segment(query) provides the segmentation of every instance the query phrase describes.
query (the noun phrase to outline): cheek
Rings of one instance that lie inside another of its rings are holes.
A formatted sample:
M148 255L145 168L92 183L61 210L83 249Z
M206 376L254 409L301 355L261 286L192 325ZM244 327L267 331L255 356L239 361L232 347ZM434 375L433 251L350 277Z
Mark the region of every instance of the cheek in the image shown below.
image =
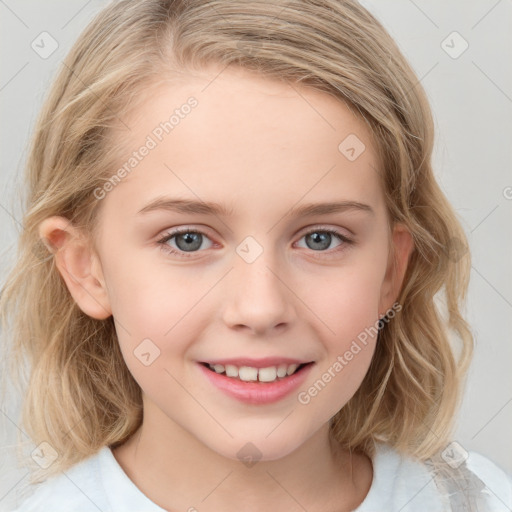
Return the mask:
M126 327L128 331L144 336L153 335L160 338L187 317L196 304L215 283L215 276L200 276L198 269L191 266L176 266L166 265L164 257L158 254L156 248L150 257L127 256L117 261L110 260L106 266L109 296L114 317Z
M319 425L328 421L342 409L359 388L369 367L374 350L375 343L373 339L364 345L360 343L349 348L330 361L319 369L313 381L300 391L297 397L300 406L307 412L306 416Z
M121 350L126 363L136 380L149 383L166 369L180 373L179 364L192 340L198 339L205 328L206 317L200 313L203 305L202 299L215 284L217 276L199 278L195 270L183 267L172 269L168 266L154 263L150 265L138 264L135 258L125 258L105 266L108 279L109 296Z
M336 271L331 272L326 279L322 278L315 279L304 288L307 306L321 319L332 342L330 344L341 350L346 342L356 336L367 327L371 326L378 320L379 310L379 302L384 272L385 261L377 261L371 256L358 258L354 263L341 267Z
M340 410L358 389L368 370L374 352L378 334L379 306L380 289L385 271L385 262L371 255L358 259L356 264L342 268L332 280L330 286L326 287L323 294L318 290L310 297L312 310L316 311L326 327L322 329L324 346L326 353L317 370L314 381L308 383L308 387L302 390L298 397L299 403L315 410L315 415L326 421Z
M324 331L323 340L325 355L319 363L313 379L300 392L297 398L300 404L309 408L309 415L321 422L327 421L339 411L350 399L360 386L368 370L374 353L378 335L378 299L376 294L371 288L371 282L365 287L356 286L357 282L352 289L347 282L344 294L331 297L328 314L324 312L329 322L330 331Z

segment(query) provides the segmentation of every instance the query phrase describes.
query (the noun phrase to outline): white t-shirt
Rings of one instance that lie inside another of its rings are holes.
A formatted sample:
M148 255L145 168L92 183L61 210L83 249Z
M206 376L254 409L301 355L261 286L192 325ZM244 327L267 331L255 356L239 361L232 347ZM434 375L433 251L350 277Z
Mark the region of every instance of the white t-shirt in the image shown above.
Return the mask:
M373 469L373 481L368 494L356 512L400 512L475 511L510 512L512 508L512 478L488 459L472 451L463 466L467 474L472 475L480 488L477 508L471 508L462 501L463 493L451 489L441 492L429 466L413 458L402 456L386 444L376 444L376 456L372 459ZM109 447L103 447L98 453L79 463L63 473L34 486L36 490L14 512L167 512L152 501L136 487L118 463ZM201 510L200 504L192 504L190 510L196 505L197 511Z

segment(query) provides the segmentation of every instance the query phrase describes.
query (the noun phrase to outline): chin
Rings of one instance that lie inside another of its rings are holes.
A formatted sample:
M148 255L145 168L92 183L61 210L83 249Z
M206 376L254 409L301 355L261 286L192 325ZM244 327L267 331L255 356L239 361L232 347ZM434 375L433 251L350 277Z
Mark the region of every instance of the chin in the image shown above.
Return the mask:
M306 440L293 438L289 434L285 435L272 434L268 437L260 432L256 435L252 435L248 434L242 437L226 440L226 443L222 445L218 444L218 437L212 444L208 443L209 448L225 458L239 461L250 467L257 462L264 461L272 461L281 459L289 455L301 446Z

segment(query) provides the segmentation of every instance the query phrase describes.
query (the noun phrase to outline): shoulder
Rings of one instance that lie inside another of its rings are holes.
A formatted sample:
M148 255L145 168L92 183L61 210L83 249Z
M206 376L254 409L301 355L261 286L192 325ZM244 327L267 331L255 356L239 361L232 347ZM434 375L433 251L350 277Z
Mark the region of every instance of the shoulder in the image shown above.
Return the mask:
M482 492L491 497L496 506L493 510L506 510L508 511L512 509L512 475L507 473L493 462L484 456L471 450L465 463L467 468L481 480L485 487Z
M25 491L25 498L14 512L33 512L47 510L58 512L78 510L85 512L101 510L105 512L112 510L105 501L101 484L98 480L100 465L101 452L100 452L76 464L67 471L51 477L43 482L29 486Z
M446 511L450 510L509 511L512 507L512 478L490 460L475 452L467 452L455 443L451 443L456 447L438 458L424 462L411 456L401 454L387 444L376 444L376 452L373 458L374 476L371 488L366 498L356 512L372 512L376 510L395 510L421 512Z
M36 486L32 493L14 512L99 512L162 512L166 512L149 499L130 479L115 458L110 447L105 446L100 451L72 467L67 471L55 476Z

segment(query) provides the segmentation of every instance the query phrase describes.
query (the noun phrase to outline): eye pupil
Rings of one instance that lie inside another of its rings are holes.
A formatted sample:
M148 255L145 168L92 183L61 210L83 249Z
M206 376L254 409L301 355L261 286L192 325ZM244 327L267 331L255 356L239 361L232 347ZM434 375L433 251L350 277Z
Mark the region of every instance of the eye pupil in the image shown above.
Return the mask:
M314 249L325 249L329 247L331 240L332 235L327 232L315 232L306 236L306 242L309 248ZM313 240L313 247L308 243L308 239ZM320 244L320 248L316 245L314 244Z
M176 235L176 244L180 250L184 250L187 251L192 250L196 250L200 248L202 240L201 239L202 235L199 233L193 233L185 233ZM183 245L179 243L183 240L186 242Z

